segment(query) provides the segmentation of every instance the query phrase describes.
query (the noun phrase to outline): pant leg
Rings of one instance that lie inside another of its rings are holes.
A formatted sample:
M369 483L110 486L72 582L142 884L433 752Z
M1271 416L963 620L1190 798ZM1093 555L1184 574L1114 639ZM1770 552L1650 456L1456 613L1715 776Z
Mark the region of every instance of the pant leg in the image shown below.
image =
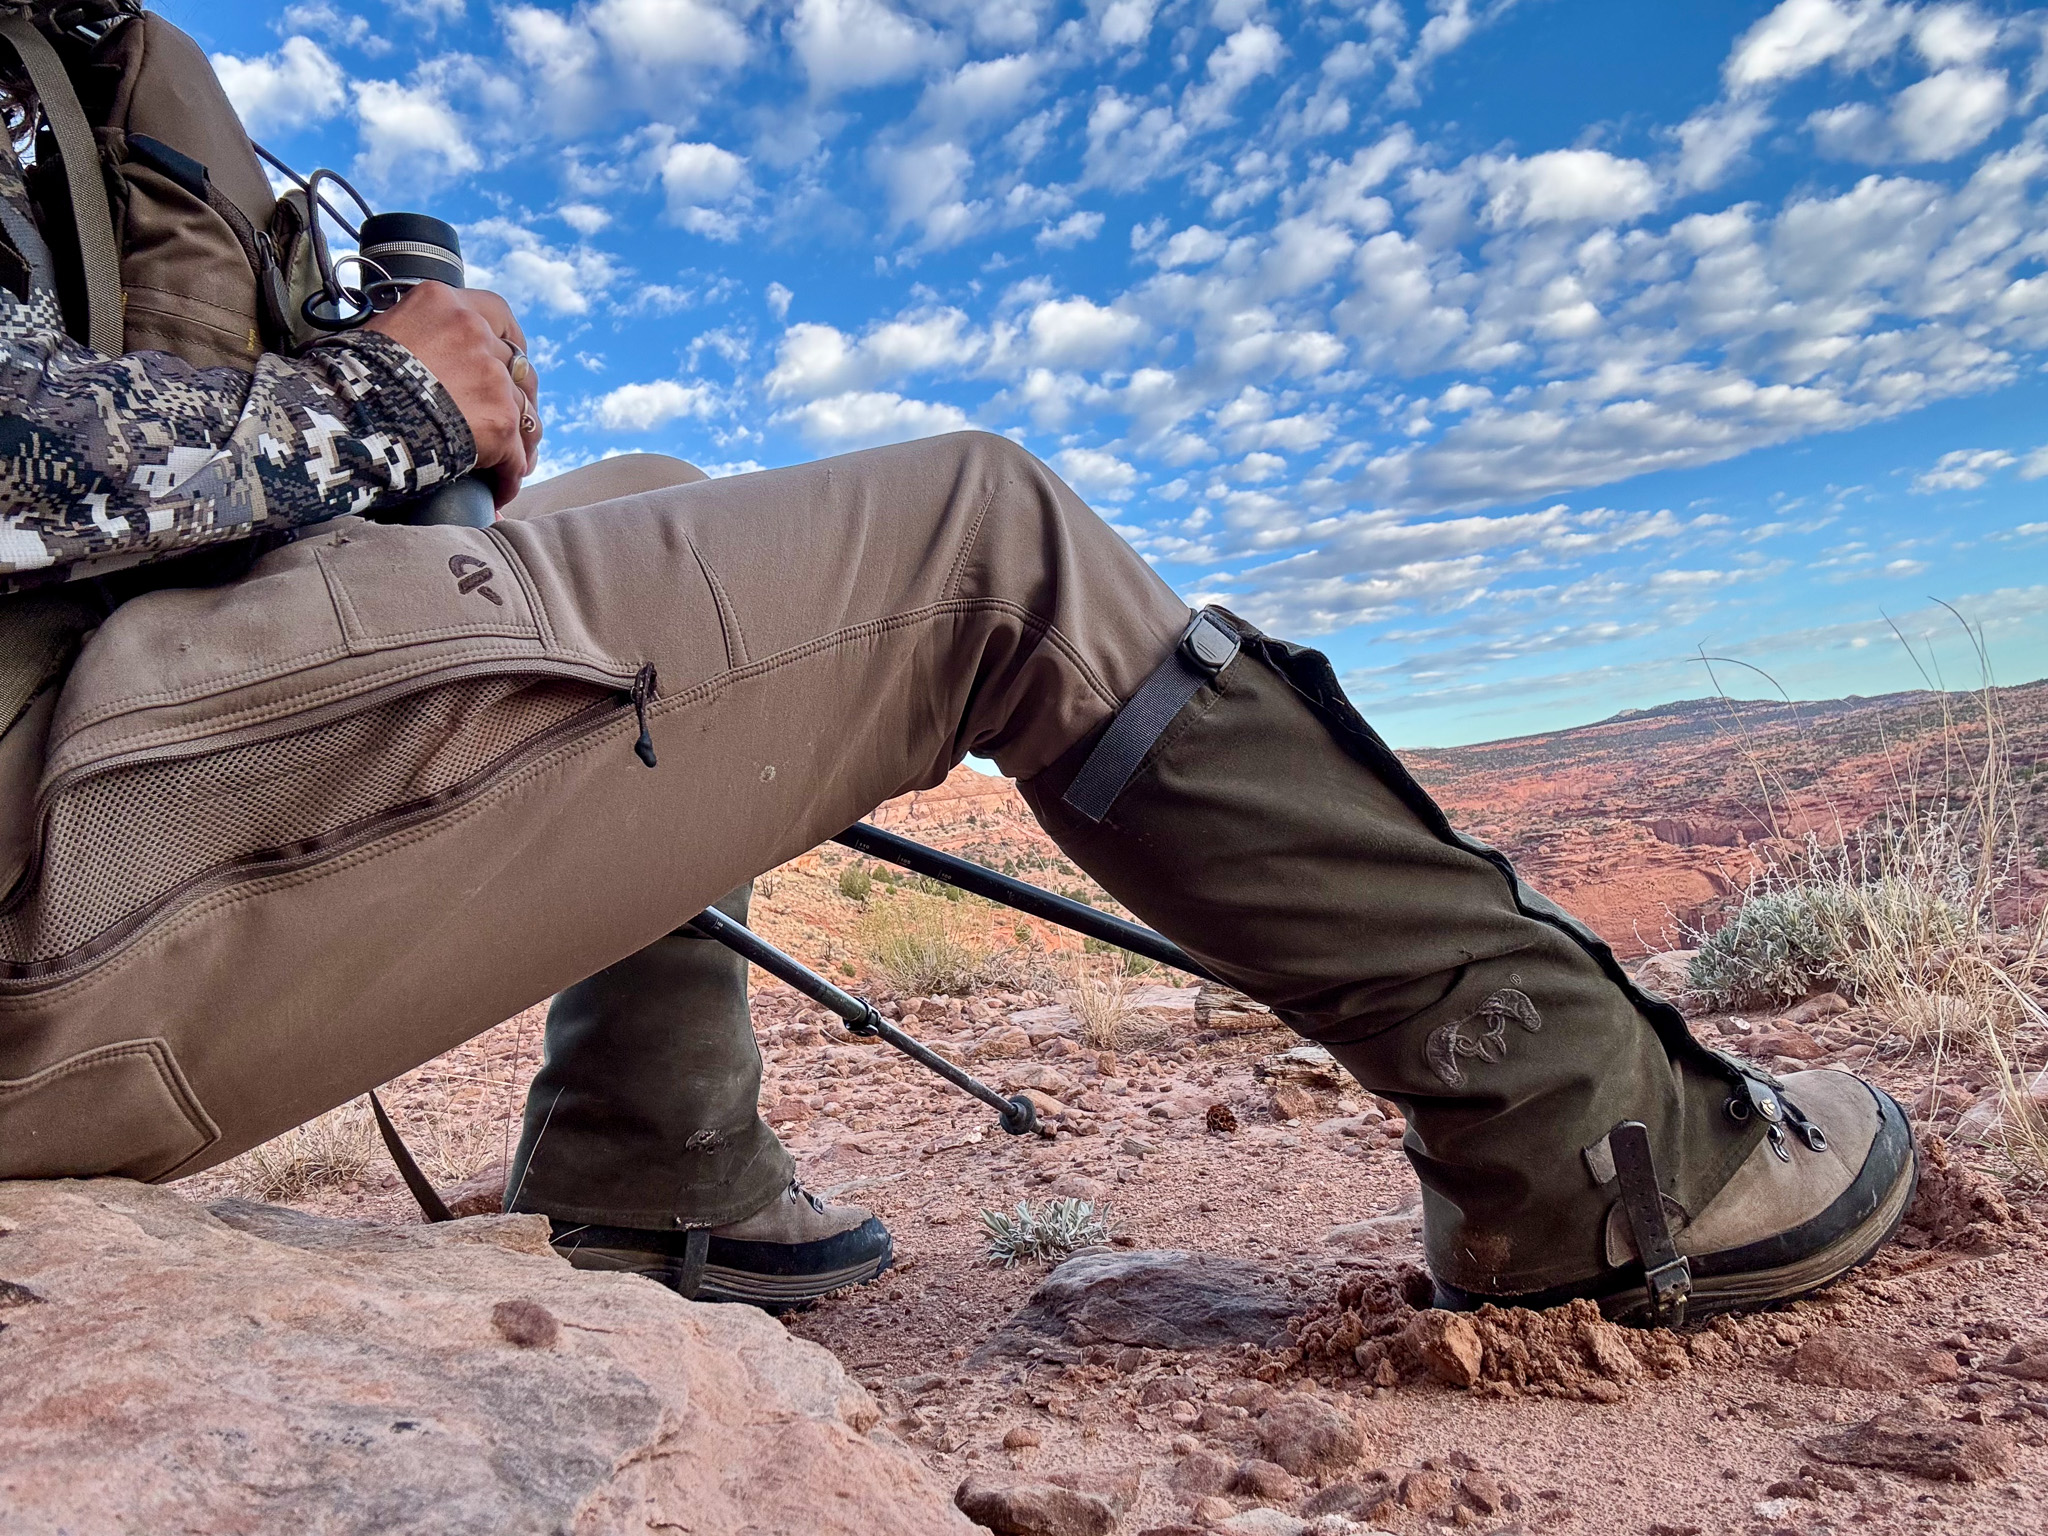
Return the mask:
M746 961L715 941L684 927L559 994L551 1001L543 1059L528 1096L522 1137L508 1176L508 1209L544 1212L558 1219L643 1229L718 1225L750 1215L778 1196L793 1174L793 1160L757 1111L763 1061L749 1019ZM730 917L746 922L751 884L728 893L716 905Z
M327 524L225 587L153 593L124 605L86 645L61 698L42 775L36 866L0 914L0 1177L105 1172L168 1178L227 1158L634 954L737 884L818 844L889 797L936 783L971 749L1028 778L1106 720L1172 647L1188 613L1154 573L1044 466L1001 437L963 434L783 470L676 486L476 529ZM635 754L643 723L659 766Z
M512 1208L544 1212L564 1220L638 1228L717 1225L749 1215L777 1196L793 1174L793 1161L757 1111L762 1062L751 1024L746 963L732 952L684 927L556 995L550 1004L542 1065L529 1091L520 1143L510 1166L507 1189ZM605 459L528 487L501 515L520 520L707 479L694 465L664 456L638 453ZM719 899L720 910L745 923L752 882Z

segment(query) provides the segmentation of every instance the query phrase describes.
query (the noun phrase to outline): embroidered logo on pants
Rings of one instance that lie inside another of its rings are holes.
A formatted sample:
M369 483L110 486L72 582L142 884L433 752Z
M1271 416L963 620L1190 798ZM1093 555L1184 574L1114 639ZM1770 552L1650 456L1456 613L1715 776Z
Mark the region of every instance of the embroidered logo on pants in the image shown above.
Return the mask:
M1528 1033L1539 1032L1543 1023L1533 1002L1521 991L1509 988L1496 991L1472 1015L1432 1031L1425 1044L1425 1058L1435 1075L1453 1089L1464 1085L1467 1076L1459 1058L1476 1058L1490 1064L1504 1059L1507 1053L1507 1024L1512 1020Z
M448 568L458 579L457 584L458 592L464 595L477 592L495 605L503 606L503 599L488 583L494 578L494 571L486 562L466 553L449 557Z

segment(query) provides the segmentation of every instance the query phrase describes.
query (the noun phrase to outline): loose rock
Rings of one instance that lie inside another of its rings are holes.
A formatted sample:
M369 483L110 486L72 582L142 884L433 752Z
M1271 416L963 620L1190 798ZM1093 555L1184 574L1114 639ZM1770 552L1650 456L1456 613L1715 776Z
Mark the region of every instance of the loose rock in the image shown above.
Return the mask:
M1363 1451L1363 1438L1353 1418L1322 1398L1299 1392L1282 1398L1259 1417L1256 1427L1259 1442L1274 1463L1301 1477L1345 1468L1355 1462Z
M1229 1491L1270 1504L1291 1503L1301 1496L1301 1484L1287 1469L1271 1461L1247 1460L1236 1468L1229 1484Z
M1180 1351L1243 1343L1280 1343L1295 1305L1284 1279L1256 1265L1212 1254L1175 1250L1095 1251L1081 1254L1055 1268L983 1351L1018 1354L1052 1337L1076 1344L1110 1343Z
M1817 1436L1802 1443L1807 1452L1821 1461L1842 1465L1876 1468L1930 1479L1975 1482L2009 1475L2012 1468L2012 1442L2001 1432L1991 1428L1950 1423L1905 1412L1883 1414L1841 1432Z
M554 1315L538 1302L523 1298L500 1301L492 1308L491 1321L495 1330L509 1342L521 1348L544 1348L553 1346L560 1336L560 1325Z
M978 1472L965 1479L955 1492L955 1505L972 1521L1003 1536L1108 1536L1120 1518L1107 1499L1048 1481L1003 1478Z
M1801 1343L1785 1367L1786 1376L1803 1384L1876 1391L1894 1390L1956 1380L1962 1372L1952 1352L1846 1328L1834 1328L1815 1334Z

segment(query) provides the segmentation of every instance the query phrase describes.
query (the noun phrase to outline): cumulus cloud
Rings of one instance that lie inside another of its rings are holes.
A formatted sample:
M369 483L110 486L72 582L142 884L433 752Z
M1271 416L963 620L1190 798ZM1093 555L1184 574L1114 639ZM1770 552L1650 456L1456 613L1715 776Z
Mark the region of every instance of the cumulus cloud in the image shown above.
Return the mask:
M251 59L216 53L211 61L223 87L245 127L253 135L278 134L330 118L341 110L347 99L345 72L319 45L303 34L287 38L277 52Z
M1145 332L1144 322L1132 314L1096 304L1083 296L1069 299L1044 301L1031 310L1024 324L1024 349L1033 363L1052 368L1095 368L1118 361Z
M885 391L855 391L813 400L780 414L776 420L793 424L813 443L839 449L881 445L962 430L970 424L965 413L951 404L928 402Z
M784 25L784 34L815 92L828 95L882 85L917 74L948 51L941 37L924 23L900 13L879 0L799 0L793 17Z
M517 307L538 307L558 315L584 315L610 289L620 274L609 255L586 245L565 249L549 245L524 226L505 219L490 219L465 227L464 238L475 285L495 288Z
M1819 150L1830 157L1872 163L1945 161L1975 147L1999 127L2010 113L2011 92L2005 75L2000 71L1955 67L1923 79L1896 94L1886 112L1867 102L1853 102L1815 112L1808 120Z
M870 389L874 385L932 372L963 369L977 362L988 348L987 336L972 329L965 313L953 307L908 314L874 326L855 338L830 325L808 322L791 326L778 345L775 364L764 381L771 399L808 399Z
M1758 21L1738 40L1724 64L1723 78L1731 89L1739 91L1778 86L1827 63L1843 69L1862 69L1891 53L1907 35L1913 19L1913 7L1879 0L1786 0Z
M373 183L430 186L479 168L483 162L464 121L437 86L430 84L404 85L394 81L366 81L354 87L361 148L355 164L357 172Z
M1718 105L1686 120L1676 131L1681 149L1675 172L1677 182L1687 190L1700 191L1719 185L1742 160L1771 122L1763 106L1752 101Z
M1087 447L1073 447L1060 450L1052 456L1051 462L1065 480L1085 497L1095 500L1112 501L1126 499L1140 479L1137 469L1107 450Z
M1101 212L1084 210L1074 212L1056 224L1050 223L1042 226L1034 238L1034 244L1040 249L1068 249L1093 240L1099 235L1106 218Z
M1483 216L1495 226L1566 222L1626 223L1656 207L1659 189L1654 175L1646 164L1597 150L1558 150L1523 158L1485 159L1476 167L1488 193Z
M741 226L739 207L754 191L745 158L710 142L683 142L670 145L660 153L658 174L664 190L669 218L684 228L713 239L729 241L737 237Z
M1207 59L1205 80L1189 87L1183 98L1183 116L1188 123L1206 127L1227 119L1234 100L1260 78L1277 72L1287 52L1278 32L1268 24L1248 22L1230 35Z
M600 425L615 432L645 433L682 417L704 418L711 414L718 400L714 391L704 385L669 379L623 385L598 398L593 414Z

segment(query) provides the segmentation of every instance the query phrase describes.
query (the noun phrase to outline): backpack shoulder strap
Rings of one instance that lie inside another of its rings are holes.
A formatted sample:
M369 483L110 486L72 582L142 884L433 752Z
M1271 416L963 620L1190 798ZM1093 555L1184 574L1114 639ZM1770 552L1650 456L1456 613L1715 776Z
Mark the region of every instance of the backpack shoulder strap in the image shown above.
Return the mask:
M119 244L114 229L97 144L74 87L56 51L29 16L18 14L0 15L0 34L13 46L37 94L61 155L83 268L87 306L88 334L83 339L94 351L117 357L124 349Z

